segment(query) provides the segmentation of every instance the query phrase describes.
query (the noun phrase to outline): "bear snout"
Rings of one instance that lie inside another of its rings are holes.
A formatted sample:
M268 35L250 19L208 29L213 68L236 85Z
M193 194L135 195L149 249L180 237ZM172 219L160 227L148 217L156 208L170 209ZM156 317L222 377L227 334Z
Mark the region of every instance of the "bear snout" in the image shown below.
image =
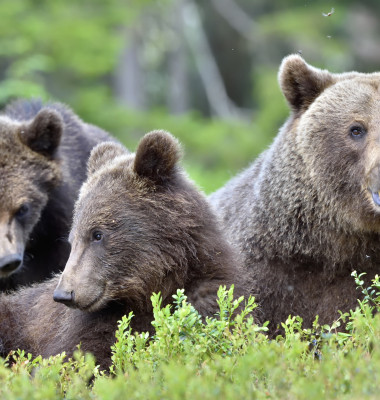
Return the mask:
M53 294L53 300L57 302L65 304L67 306L71 307L74 305L74 301L75 297L74 291L69 291L63 290L59 288L56 288Z
M368 189L376 206L380 206L380 166L377 166L371 170L368 177Z
M0 258L0 277L5 277L17 271L21 265L23 260L21 255L17 254L9 254L11 255L7 255Z

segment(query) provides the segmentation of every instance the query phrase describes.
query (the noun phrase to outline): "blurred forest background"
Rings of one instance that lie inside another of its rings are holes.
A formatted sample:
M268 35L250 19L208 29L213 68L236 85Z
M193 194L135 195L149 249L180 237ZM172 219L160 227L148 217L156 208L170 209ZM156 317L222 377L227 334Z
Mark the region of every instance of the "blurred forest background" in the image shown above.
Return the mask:
M311 64L338 72L356 69L365 72L380 70L380 2L376 1L248 0L0 0L0 106L17 97L37 97L65 102L82 118L111 132L133 151L143 133L159 128L171 131L184 144L185 154L184 165L193 179L208 193L216 189L248 164L270 143L289 113L277 82L277 71L282 58L291 53L299 52Z

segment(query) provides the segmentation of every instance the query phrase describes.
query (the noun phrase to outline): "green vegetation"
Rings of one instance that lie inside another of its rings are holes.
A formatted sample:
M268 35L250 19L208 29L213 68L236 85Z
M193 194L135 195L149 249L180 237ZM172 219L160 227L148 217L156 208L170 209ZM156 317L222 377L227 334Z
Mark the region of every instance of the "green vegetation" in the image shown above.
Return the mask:
M62 101L72 107L84 120L98 125L115 135L132 150L146 131L160 128L171 131L185 146L184 164L190 175L207 193L214 191L247 165L270 143L288 114L288 110L278 87L276 76L281 59L288 54L300 51L309 63L338 72L354 69L372 71L379 67L376 16L380 11L379 3L372 0L359 4L351 0L337 4L326 1L295 0L290 2L270 2L262 0L234 0L236 15L243 15L246 27L233 25L233 20L217 6L218 1L191 0L198 10L206 37L229 99L241 112L237 118L222 117L214 114L207 98L196 61L200 52L192 52L185 34L174 24L180 17L177 6L189 2L182 0L106 0L85 0L78 2L59 0L2 0L0 4L0 106L17 97L38 97ZM120 98L120 71L129 71L121 62L122 56L134 43L136 50L135 59L139 62L140 82L131 93L137 97L142 94L145 100L139 105L128 104ZM169 96L174 86L178 88L185 105L180 112L174 111ZM173 64L177 67L182 80L171 80ZM169 62L178 49L182 50L175 62ZM331 11L334 6L334 11L328 18L322 15Z
M147 333L133 334L128 326L133 315L126 316L120 321L116 334L116 341L112 349L112 365L108 373L101 372L96 368L93 358L78 351L73 360L64 361L64 355L43 359L39 357L33 359L19 350L0 363L0 399L118 399L122 398L135 399L245 399L249 398L262 399L364 399L377 398L380 378L380 318L378 313L380 306L380 277L375 278L371 287L365 289L360 275L354 273L354 279L364 296L357 309L343 315L331 326L320 326L317 318L312 329L303 329L301 318L291 316L283 323L284 335L269 341L265 333L267 327L256 324L251 314L256 308L253 297L247 300L238 314L234 313L238 306L243 304L244 299L232 300L232 290L220 289L218 294L220 309L219 315L203 322L194 308L186 302L186 297L180 289L174 297L174 306L161 307L161 298L159 294L152 295L155 319L153 324L157 333L149 340ZM344 332L336 331L341 323L346 327Z

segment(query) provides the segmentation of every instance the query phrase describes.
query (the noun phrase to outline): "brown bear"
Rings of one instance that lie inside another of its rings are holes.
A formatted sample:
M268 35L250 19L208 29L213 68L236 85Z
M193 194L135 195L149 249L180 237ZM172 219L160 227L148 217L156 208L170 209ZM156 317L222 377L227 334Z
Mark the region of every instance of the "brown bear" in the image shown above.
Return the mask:
M249 167L211 196L210 200L222 223L230 241L236 246L243 257L247 275L254 277L256 297L262 313L261 318L270 321L272 330L290 314L302 316L305 326L309 327L317 314L322 323L330 323L339 316L338 310L347 311L357 305L358 292L351 274L353 270L367 273L367 280L380 271L380 73L365 74L356 72L335 74L309 66L299 55L291 55L284 59L279 71L279 80L282 91L292 111L289 118L270 147Z
M63 273L49 281L21 289L14 294L0 296L0 340L3 345L3 356L12 349L21 348L35 355L49 356L65 351L69 356L80 342L82 350L92 352L103 369L110 364L110 347L115 339L114 334L117 322L123 315L133 311L132 329L152 332L152 309L150 297L153 292L161 292L164 304L170 303L177 288L184 288L189 300L204 318L219 311L216 299L219 286L235 284L235 295L246 294L243 284L238 283L240 267L231 246L227 244L206 199L189 180L179 165L180 149L176 140L166 132L156 131L146 135L141 141L135 155L127 152L120 144L102 143L92 151L88 165L88 178L82 187L75 207L73 223L69 237L71 252Z
M67 107L59 103L42 104L39 100L19 100L9 105L0 117L0 199L0 291L31 283L49 277L52 273L63 269L70 253L66 241L72 218L73 207L80 187L86 177L86 165L91 149L101 141L112 140L106 132L92 125L84 123Z

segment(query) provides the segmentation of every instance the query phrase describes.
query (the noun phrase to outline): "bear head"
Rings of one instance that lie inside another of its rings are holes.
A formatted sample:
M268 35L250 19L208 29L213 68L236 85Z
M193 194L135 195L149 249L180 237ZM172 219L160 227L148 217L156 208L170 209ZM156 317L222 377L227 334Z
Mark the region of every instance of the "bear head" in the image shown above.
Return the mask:
M161 292L164 302L177 288L184 287L189 275L197 273L192 265L199 255L198 245L209 213L209 207L204 197L187 178L178 164L181 152L179 144L170 134L163 131L156 131L146 134L139 144L135 154L131 154L119 144L105 142L94 148L88 162L88 178L82 187L75 207L73 223L69 238L71 245L70 256L53 296L55 301L90 312L100 310L110 303L128 304L135 309L146 310L150 307L150 297L153 292Z
M320 204L326 204L331 212L331 221L336 220L342 229L359 232L380 232L380 73L365 74L356 72L335 74L309 66L299 55L290 55L283 60L279 73L280 86L292 110L290 121L282 130L286 135L285 139L293 148L293 157L300 160L305 168L304 177L315 189Z
M41 213L47 203L50 191L58 184L61 178L59 163L55 156L60 143L63 127L62 117L56 112L48 109L42 109L33 120L25 122L16 121L5 116L0 117L0 175L1 179L0 194L1 201L0 208L0 278L7 277L21 268L24 257L25 248L34 227L40 219Z

